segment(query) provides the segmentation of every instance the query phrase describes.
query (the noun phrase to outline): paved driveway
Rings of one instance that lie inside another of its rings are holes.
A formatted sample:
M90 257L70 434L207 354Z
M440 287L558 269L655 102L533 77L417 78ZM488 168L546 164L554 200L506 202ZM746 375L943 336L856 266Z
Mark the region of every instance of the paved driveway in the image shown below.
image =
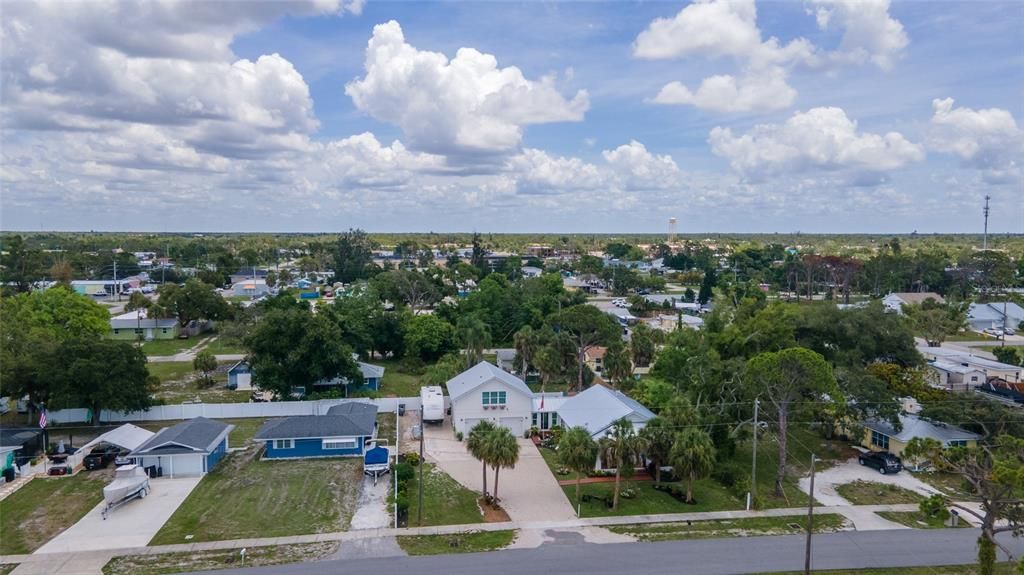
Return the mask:
M75 551L86 551L146 546L149 542L200 481L198 477L186 478L164 478L151 480L151 493L143 499L136 499L123 505L110 513L108 519L104 520L101 514L104 504L100 503L78 522L38 549L35 554Z
M574 519L575 514L567 499L535 445L528 440L519 437L520 457L515 469L502 469L499 475L498 495L505 510L513 521L556 521ZM450 424L446 421L445 426L425 425L425 457L464 486L478 492L482 491L481 464L466 451L465 444L454 439ZM488 488L493 491L493 472L488 470Z

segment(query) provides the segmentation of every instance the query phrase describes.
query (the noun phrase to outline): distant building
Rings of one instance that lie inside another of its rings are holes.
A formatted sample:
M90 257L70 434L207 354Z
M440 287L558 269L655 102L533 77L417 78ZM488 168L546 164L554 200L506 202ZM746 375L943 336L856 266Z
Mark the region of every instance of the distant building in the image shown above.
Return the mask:
M260 297L269 293L270 289L264 279L246 279L234 283L232 287L232 295L237 296Z
M929 371L925 378L929 384L952 391L969 391L985 383L987 379L985 372L978 368L950 361L936 360L928 363Z
M265 269L251 268L242 268L230 275L230 280L232 284L240 282L247 279L265 279L269 271Z
M87 280L75 280L71 282L71 287L74 292L79 294L91 296L98 296L115 295L119 293L124 293L128 288L132 287L130 282L126 280Z
M977 303L970 304L967 321L971 328L977 331L982 331L995 328L1000 329L1005 327L1016 331L1024 320L1024 308L1013 302L991 302L983 304Z
M514 373L514 366L516 355L516 350L513 348L503 348L499 349L496 349L496 364L502 369L511 373Z
M954 426L939 422L934 422L909 414L903 414L899 416L902 427L898 432L888 421L867 421L863 423L865 430L861 442L863 446L874 451L886 451L895 455L900 456L908 443L915 438L926 438L938 441L945 447L974 447L981 436Z
M110 319L110 325L113 339L126 340L137 340L142 339L148 341L158 339L175 339L180 333L179 324L176 318L148 318L146 309L139 309L116 316Z
M936 303L945 304L944 298L938 294L933 292L892 292L883 298L882 302L887 311L903 314L903 305L909 305L920 304L929 299L933 299Z
M521 269L522 276L527 278L540 277L543 273L543 269L537 267L531 266L523 266Z
M984 373L987 379L994 378L999 378L1009 383L1021 383L1024 367L1004 363L949 348L918 346L916 350L923 355L930 365L937 362L947 363L978 370Z

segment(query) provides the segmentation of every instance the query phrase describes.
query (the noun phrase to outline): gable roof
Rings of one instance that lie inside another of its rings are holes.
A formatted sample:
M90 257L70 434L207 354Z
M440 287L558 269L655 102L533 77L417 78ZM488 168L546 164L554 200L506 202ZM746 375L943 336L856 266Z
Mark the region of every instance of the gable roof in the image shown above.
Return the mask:
M962 429L958 427L942 423L932 422L911 414L901 414L899 418L902 425L902 430L897 432L890 423L885 421L871 420L864 422L864 426L871 430L876 431L902 442L908 442L915 437L930 438L944 443L959 440L963 441L981 439L980 435Z
M500 348L495 350L496 358L500 361L506 361L510 362L514 361L517 354L516 350L513 348Z
M968 319L975 321L985 321L1002 322L1004 315L1004 302L991 302L983 304L975 303L970 304L968 312ZM1024 318L1024 308L1013 302L1005 302L1005 308L1008 327L1016 328L1016 324L1015 319Z
M208 453L236 426L202 417L197 417L190 420L184 421L173 426L162 429L143 443L129 455L138 456L150 454L169 455L195 453Z
M385 371L384 367L357 361L358 368L359 368L364 379L373 378L377 378L379 379L383 377Z
M488 362L482 361L471 368L450 379L446 384L450 397L453 402L485 383L497 380L512 389L532 398L534 394L521 379L507 372Z
M586 360L594 360L603 359L607 351L607 347L598 346L594 346L587 349L584 354Z
M336 437L365 437L373 435L376 421L377 405L360 402L347 402L330 408L326 415L293 416L269 421L264 424L253 438L259 440L317 438Z
M654 417L654 413L635 400L620 392L600 385L595 385L568 399L558 409L559 416L566 427L583 426L594 436L607 429L617 420L624 417L634 420L646 421Z

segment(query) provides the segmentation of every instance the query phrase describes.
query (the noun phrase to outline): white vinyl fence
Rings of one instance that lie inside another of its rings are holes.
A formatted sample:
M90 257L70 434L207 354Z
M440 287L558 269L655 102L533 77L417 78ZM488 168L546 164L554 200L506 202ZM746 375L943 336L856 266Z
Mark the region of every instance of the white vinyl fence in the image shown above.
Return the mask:
M103 410L100 420L105 423L182 420L197 417L204 417L213 419L300 416L326 414L330 407L348 402L360 402L376 404L380 412L394 412L399 404L405 404L406 410L420 410L420 397L370 399L366 398L301 401L238 403L207 403L167 405L155 406L147 410L124 413ZM79 423L88 422L88 410L83 408L47 411L48 420L53 424ZM446 408L449 401L446 396Z

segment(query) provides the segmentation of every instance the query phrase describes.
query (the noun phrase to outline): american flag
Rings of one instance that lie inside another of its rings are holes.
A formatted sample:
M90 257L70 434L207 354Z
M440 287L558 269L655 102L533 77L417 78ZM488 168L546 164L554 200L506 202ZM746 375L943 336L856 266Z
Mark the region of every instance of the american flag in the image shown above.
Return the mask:
M45 428L47 424L47 413L45 409L41 411L39 421L39 427L41 428Z

